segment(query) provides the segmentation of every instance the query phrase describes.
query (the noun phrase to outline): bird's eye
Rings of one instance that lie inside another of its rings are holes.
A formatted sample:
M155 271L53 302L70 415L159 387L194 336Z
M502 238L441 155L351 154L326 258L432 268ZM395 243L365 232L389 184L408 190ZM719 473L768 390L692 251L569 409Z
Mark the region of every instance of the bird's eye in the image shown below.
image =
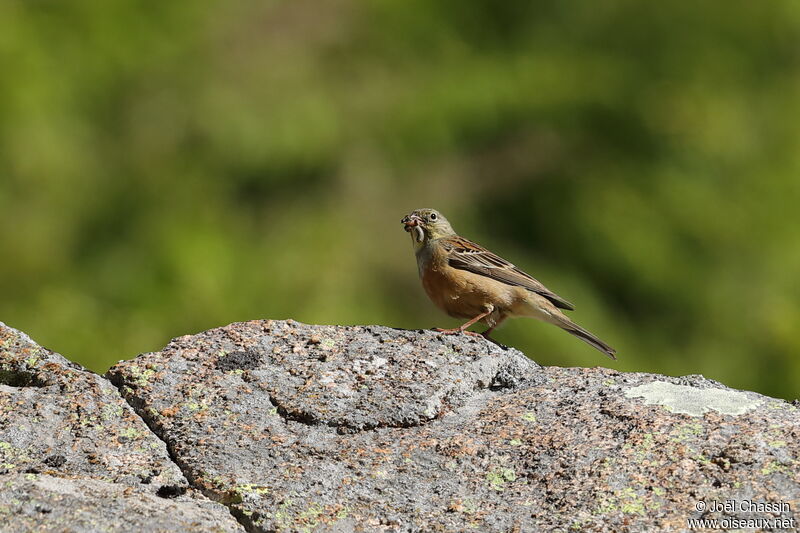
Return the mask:
M437 214L435 213L431 213L430 215L430 219L432 220L436 220L437 218Z

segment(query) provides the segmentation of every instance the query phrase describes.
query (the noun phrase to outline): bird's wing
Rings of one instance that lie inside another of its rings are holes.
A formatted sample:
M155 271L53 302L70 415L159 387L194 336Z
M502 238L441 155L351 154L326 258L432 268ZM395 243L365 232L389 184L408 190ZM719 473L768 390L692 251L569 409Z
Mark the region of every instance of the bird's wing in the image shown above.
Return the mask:
M573 305L548 289L540 282L504 259L475 243L459 236L453 236L439 239L447 252L449 265L455 268L485 276L510 285L519 286L541 295L549 300L557 307L568 310L574 310Z

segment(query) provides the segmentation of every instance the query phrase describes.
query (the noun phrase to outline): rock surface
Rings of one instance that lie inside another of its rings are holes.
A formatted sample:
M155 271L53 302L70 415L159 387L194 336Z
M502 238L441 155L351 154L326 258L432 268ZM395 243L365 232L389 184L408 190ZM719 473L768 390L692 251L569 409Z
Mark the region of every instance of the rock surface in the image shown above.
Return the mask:
M195 517L198 524L216 524L220 530L241 531L241 527L223 506L187 491L188 483L178 467L169 457L165 445L121 397L117 389L107 380L34 343L27 335L0 323L0 516L10 521L1 528L22 531L76 531L118 528L141 531L156 530L157 522L150 522L153 527L139 527L141 521L128 515L132 512L171 515L182 518L164 524L189 524L183 518Z
M0 529L7 532L58 531L90 532L105 531L138 533L157 532L231 532L243 530L224 507L196 494L175 499L163 499L141 488L89 479L70 479L45 475L23 474L0 476L4 487L0 494L0 509L8 520Z
M630 531L689 530L688 518L782 519L759 527L763 530L788 530L800 504L800 410L791 404L749 392L735 391L701 377L672 378L656 375L622 373L607 369L541 368L520 353L471 337L367 327L309 326L290 321L252 321L175 339L161 352L146 354L113 367L107 375L166 445L191 484L226 505L249 531ZM714 510L714 502L738 501L735 509ZM770 512L751 507L771 503Z

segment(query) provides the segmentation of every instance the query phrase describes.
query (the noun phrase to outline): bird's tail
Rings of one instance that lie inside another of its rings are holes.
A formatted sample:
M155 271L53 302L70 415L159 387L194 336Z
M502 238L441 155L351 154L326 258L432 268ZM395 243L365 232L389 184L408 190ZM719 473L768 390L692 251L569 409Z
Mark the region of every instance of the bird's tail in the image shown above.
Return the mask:
M576 324L568 319L564 321L560 321L557 325L569 333L578 338L602 352L612 359L616 360L616 350L585 329Z

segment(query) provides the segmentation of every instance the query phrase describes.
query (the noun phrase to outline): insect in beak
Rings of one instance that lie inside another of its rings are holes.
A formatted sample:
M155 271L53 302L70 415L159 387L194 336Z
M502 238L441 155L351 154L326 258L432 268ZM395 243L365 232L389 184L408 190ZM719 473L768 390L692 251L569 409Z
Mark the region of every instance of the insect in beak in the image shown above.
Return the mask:
M413 215L408 215L401 220L404 225L404 230L407 232L413 232L413 237L416 242L422 242L424 238L424 231L420 224L421 220L417 215L411 214Z

